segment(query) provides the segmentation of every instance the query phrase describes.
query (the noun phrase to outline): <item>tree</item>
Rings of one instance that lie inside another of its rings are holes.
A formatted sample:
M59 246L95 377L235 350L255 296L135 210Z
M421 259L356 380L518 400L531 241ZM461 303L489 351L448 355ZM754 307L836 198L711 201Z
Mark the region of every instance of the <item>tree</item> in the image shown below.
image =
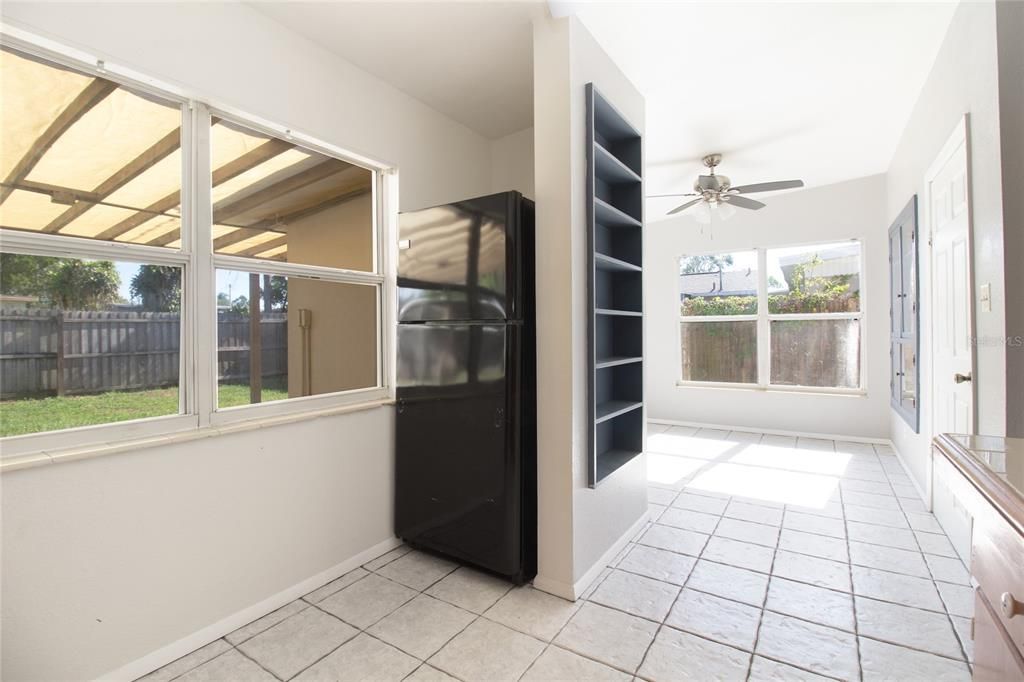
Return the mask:
M131 297L140 299L143 310L154 312L176 312L180 311L181 295L181 269L175 266L142 265L132 279L130 285Z
M234 299L231 304L231 312L247 315L250 313L250 308L248 298L243 295Z
M681 266L680 274L707 273L722 270L726 266L731 266L734 261L731 254L725 254L724 256L718 255L704 255L687 257Z
M5 253L0 255L0 293L38 297L40 305L67 309L90 310L100 309L119 300L118 293L120 278L113 263L109 261L90 261Z

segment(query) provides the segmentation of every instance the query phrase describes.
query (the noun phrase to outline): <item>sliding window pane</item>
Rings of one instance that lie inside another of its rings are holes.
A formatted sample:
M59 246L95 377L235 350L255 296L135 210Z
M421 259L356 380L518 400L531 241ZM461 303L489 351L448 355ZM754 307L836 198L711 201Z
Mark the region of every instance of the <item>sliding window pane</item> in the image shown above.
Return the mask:
M181 135L182 113L180 105L127 89L111 81L88 75L4 48L0 50L0 175L0 227L138 244L179 247L181 228L180 195L182 176Z
M758 263L756 250L682 257L679 264L679 289L682 316L717 316L752 315L757 313Z
M776 320L771 322L771 384L816 387L858 388L860 384L860 322L855 319Z
M0 436L11 436L144 418L179 414L181 268L107 260L89 260L0 253Z
M362 271L374 271L373 243L374 217L371 171L222 120L213 125L211 140L213 168L212 182L214 251L218 254Z
M374 387L378 385L378 287L217 269L218 404L220 408Z
M855 312L860 311L860 277L861 267L860 244L855 241L767 250L768 313L777 314L830 313Z
M720 322L712 321L686 322L680 323L682 370L682 379L686 381L724 382L753 384L757 382L757 324L755 320Z

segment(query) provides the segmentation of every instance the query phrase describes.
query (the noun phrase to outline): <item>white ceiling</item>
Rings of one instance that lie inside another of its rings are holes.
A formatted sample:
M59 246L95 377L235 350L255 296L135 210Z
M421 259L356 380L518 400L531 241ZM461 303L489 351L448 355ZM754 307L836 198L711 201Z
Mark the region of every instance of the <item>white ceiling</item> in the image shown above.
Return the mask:
M822 2L765 2L557 3L556 8L574 12L646 97L646 192L650 194L691 191L694 177L704 170L700 157L711 152L725 155L719 170L737 184L799 178L812 187L885 172L948 26L956 2ZM658 220L681 200L650 199L647 208L648 220Z
M607 1L549 3L557 15L575 13L646 98L647 194L690 191L694 177L704 170L699 158L713 151L725 155L719 171L738 184L797 178L814 187L885 171L956 8L955 0L884 2L665 1L649 2ZM402 2L258 2L251 6L490 139L532 126L532 19L547 12L547 2L417 0ZM658 221L678 201L658 198L649 202L647 218Z
M532 86L532 18L547 11L542 2L442 2L422 0L401 2L254 2L250 6L486 137L495 138L532 126L533 111Z

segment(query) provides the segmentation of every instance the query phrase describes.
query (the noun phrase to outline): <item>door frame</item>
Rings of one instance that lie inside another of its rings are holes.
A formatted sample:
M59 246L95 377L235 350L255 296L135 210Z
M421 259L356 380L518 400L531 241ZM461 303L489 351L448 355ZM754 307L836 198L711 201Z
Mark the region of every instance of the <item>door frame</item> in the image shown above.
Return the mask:
M935 438L937 402L934 398L937 385L935 355L935 309L935 256L933 242L935 227L932 206L932 183L954 152L962 145L965 152L967 204L967 271L968 295L967 306L968 328L971 340L976 338L976 319L975 312L973 196L971 140L970 135L970 113L965 113L951 133L927 171L924 180L923 225L927 228L928 262L928 361L929 391L931 398L928 410L928 440ZM969 387L972 394L971 415L971 431L977 431L977 386L975 378ZM977 359L977 345L971 342L971 377L976 373ZM932 460L929 456L929 490L932 474Z

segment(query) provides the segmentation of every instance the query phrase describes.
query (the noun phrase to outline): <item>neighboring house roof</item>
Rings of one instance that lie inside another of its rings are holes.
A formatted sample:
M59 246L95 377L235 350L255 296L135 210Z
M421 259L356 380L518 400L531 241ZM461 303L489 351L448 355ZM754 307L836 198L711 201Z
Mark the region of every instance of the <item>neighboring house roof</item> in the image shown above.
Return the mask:
M844 275L859 275L860 250L858 244L842 244L820 249L811 248L806 251L796 252L777 258L785 280L776 284L769 284L769 294L785 293L791 289L788 283L793 269L797 264L808 262L816 255L821 259L821 263L808 270L807 274L811 277L830 277ZM699 273L680 273L679 278L680 297L697 297L748 296L757 295L757 271L749 269L718 271Z

